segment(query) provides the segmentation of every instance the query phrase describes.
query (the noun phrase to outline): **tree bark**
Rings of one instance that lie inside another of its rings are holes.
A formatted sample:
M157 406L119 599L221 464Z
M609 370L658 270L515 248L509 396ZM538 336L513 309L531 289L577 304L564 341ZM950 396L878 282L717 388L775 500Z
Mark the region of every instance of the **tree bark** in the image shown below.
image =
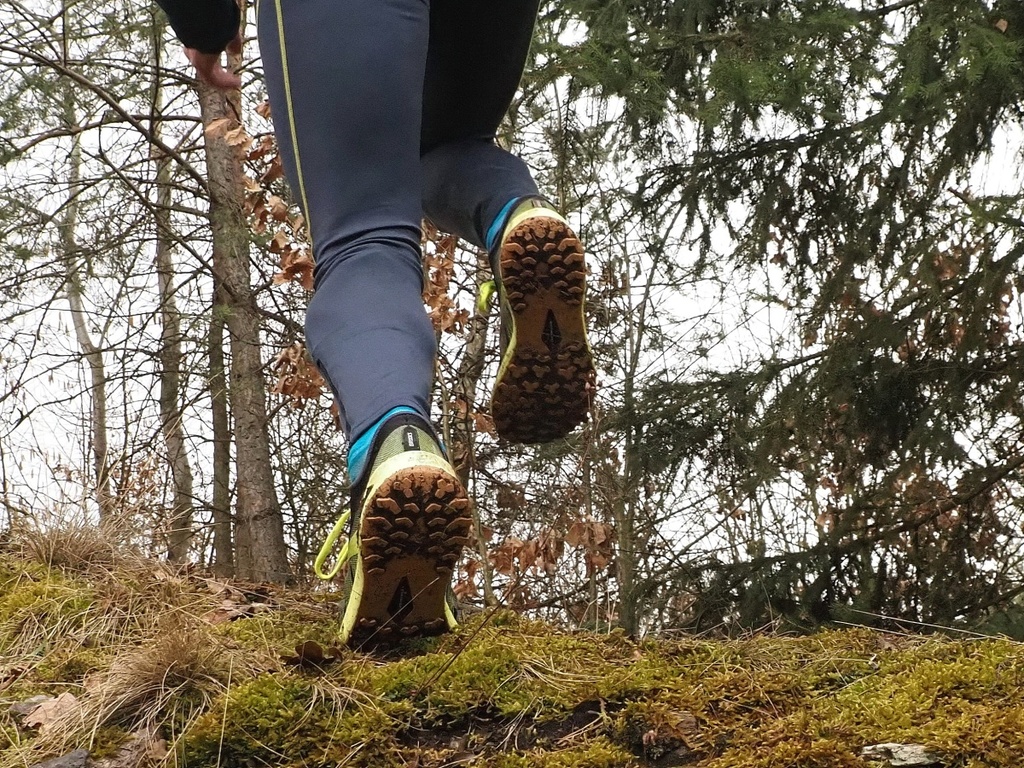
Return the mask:
M275 493L267 425L266 392L261 354L260 321L250 281L248 228L243 204L244 198L243 154L239 146L231 146L222 131L206 137L206 155L210 193L210 210L213 233L213 269L223 288L223 303L215 306L214 314L224 317L230 340L230 377L228 394L234 425L236 481L235 533L236 577L252 580L285 582L290 580L281 514ZM236 91L226 94L201 84L199 90L203 124L208 126L217 119L227 119L232 128L238 126L237 117L240 113L240 94Z
M156 169L156 203L154 215L156 230L155 268L157 275L161 322L161 338L157 357L159 365L159 405L162 431L173 485L173 500L166 533L168 560L180 563L187 558L193 536L194 514L194 487L193 476L187 453L180 400L182 359L181 321L174 294L174 264L172 256L174 237L171 221L171 160L165 155L154 149ZM162 90L158 80L154 80L152 103L154 119L151 128L153 135L159 137L162 106ZM160 41L157 37L154 46L154 62L160 66Z
M65 285L75 334L89 367L90 376L91 410L90 438L95 490L95 499L99 509L100 523L106 525L113 521L115 507L108 458L107 409L106 375L102 351L93 340L86 325L86 314L82 299L82 289L78 263L80 256L75 234L78 218L78 196L82 162L80 136L76 134L72 140L69 180L69 198L61 217L60 234L62 254L66 267ZM76 124L73 108L68 98L65 116L69 125Z
M158 354L160 387L159 402L161 425L174 488L172 508L167 533L167 554L169 560L179 562L187 558L193 534L194 512L193 476L187 454L180 402L180 388L182 348L180 315L175 301L173 280L175 272L172 256L172 232L170 224L170 161L161 157L157 162L157 195L155 216L157 229L156 256L156 268L160 301L161 336Z
M208 341L210 371L209 384L211 403L213 439L212 496L211 505L213 520L214 573L222 577L230 577L235 575L232 529L230 473L231 475L231 437L224 352L224 320L220 312L227 303L220 278L214 274L214 295Z
M475 459L475 425L472 417L479 380L484 370L489 314L475 310L469 322L470 332L457 373L453 395L456 401L461 399L467 405L465 416L457 413L452 421L449 443L452 447L452 458L461 481L467 490L471 490L470 480ZM495 606L498 602L493 589L493 574L478 506L473 502L472 507L475 535L480 562L485 606ZM477 296L481 290L481 286L489 276L490 269L486 256L479 256L475 280Z
M639 631L639 608L637 604L637 584L636 479L638 475L635 469L638 428L632 416L625 428L625 443L623 453L622 478L617 482L612 481L615 489L613 508L618 546L616 561L616 575L619 588L618 624L628 635L635 636ZM623 413L636 414L634 391L636 369L639 357L638 323L631 320L628 325L626 334L627 374L624 378L623 391ZM631 304L630 272L625 270L625 295ZM633 318L635 308L630 306L629 317Z

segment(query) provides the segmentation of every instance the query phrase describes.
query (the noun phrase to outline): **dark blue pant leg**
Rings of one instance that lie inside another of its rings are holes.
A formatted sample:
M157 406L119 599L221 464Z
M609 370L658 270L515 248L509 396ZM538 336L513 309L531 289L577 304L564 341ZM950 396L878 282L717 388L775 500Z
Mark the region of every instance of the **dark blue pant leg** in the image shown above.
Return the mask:
M422 151L424 212L441 229L452 232L479 247L484 247L487 228L510 199L539 194L525 162L494 144L497 130L517 90L529 49L539 0L431 0L429 45L424 83Z
M420 221L424 210L440 226L480 246L490 223L508 200L537 193L525 163L496 146L494 136L521 77L537 9L536 0L422 0L260 0L259 33L269 96L287 177L307 216L314 244L316 289L306 314L308 348L337 395L347 435L354 439L395 406L411 406L427 418L437 342L421 301Z
M259 35L275 126L289 183L299 197L311 229L316 264L315 291L307 310L306 327L309 350L337 394L347 435L357 436L393 407L406 404L427 417L437 344L422 302L422 273L420 253L421 169L419 158L422 88L429 29L428 4L423 0L260 0Z

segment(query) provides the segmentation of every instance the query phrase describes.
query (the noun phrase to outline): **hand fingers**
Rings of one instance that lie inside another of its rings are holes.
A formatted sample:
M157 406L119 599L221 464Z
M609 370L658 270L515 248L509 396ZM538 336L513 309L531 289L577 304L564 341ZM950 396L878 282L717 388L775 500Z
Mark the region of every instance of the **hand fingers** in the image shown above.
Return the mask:
M206 73L204 78L207 83L217 88L224 90L241 88L241 78L236 74L225 69L218 63L210 72Z
M216 88L225 90L241 87L241 79L237 74L227 71L221 64L219 54L208 54L186 48L186 55L195 68L198 75L202 81Z
M229 53L237 55L241 53L243 45L243 40L240 30L233 39L228 44L226 49Z

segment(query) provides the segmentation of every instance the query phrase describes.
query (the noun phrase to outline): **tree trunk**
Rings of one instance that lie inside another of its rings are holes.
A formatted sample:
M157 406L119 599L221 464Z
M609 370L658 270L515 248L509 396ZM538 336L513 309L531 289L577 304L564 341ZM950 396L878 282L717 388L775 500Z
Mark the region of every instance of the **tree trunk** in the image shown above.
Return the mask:
M626 337L627 374L624 378L622 412L631 415L630 422L625 425L625 443L623 453L622 475L619 482L614 483L615 491L613 506L618 546L616 575L619 587L619 608L618 625L632 636L638 635L640 610L637 604L637 586L636 477L636 434L634 385L640 345L637 339L637 324L631 320L628 325ZM625 270L625 296L631 305L630 272ZM630 306L629 316L633 319L635 307Z
M281 516L275 493L267 425L266 394L261 360L260 320L250 282L248 229L244 208L243 155L239 147L230 145L221 131L206 137L206 149L213 234L213 268L223 287L223 303L215 307L214 314L223 314L229 334L231 354L228 395L234 423L237 486L235 515L236 575L243 579L283 582L290 580ZM240 111L240 94L236 91L227 95L201 84L199 91L203 122L207 126L217 119L227 119L234 128Z
M448 443L452 448L452 458L461 481L467 490L471 490L470 478L475 460L475 425L472 417L478 384L484 368L489 320L489 314L475 310L469 322L469 337L466 343L455 382L454 401L462 400L467 405L465 416L457 412L451 426L452 434L448 436ZM495 606L498 602L493 589L493 574L478 507L474 502L472 506L475 535L480 562L485 606ZM479 256L477 262L475 281L477 295L479 295L482 283L489 278L490 267L486 256Z
M106 374L102 351L94 342L87 327L78 262L80 256L75 234L78 218L78 196L82 161L79 134L73 138L70 164L68 202L62 214L60 226L62 255L66 266L66 292L77 341L89 366L91 399L91 421L90 438L96 501L99 508L100 524L110 524L114 516L114 495L112 491L108 455ZM74 125L75 120L69 98L65 115L69 125Z
M187 557L193 535L194 515L194 491L193 476L187 453L180 400L180 385L182 362L181 321L174 294L174 265L172 256L174 233L171 224L171 160L161 153L154 153L156 160L156 203L154 216L156 227L156 253L155 258L161 319L161 338L158 353L160 390L159 399L161 425L173 486L173 501L166 533L168 559L174 562L184 561ZM162 91L158 81L154 81L152 102L154 115L160 115L162 108ZM158 66L161 58L159 37L154 44L154 60ZM151 129L155 137L160 135L160 122L154 119Z
M159 402L162 431L174 488L173 503L167 533L167 556L172 561L184 561L187 557L193 535L194 503L193 477L186 450L181 408L179 404L182 350L180 317L174 297L174 266L172 258L172 234L170 224L170 162L162 157L157 164L157 202L155 215L157 228L156 261L161 320L161 336L158 354L160 387Z
M223 307L227 305L221 280L214 274L214 296L208 342L210 370L209 381L211 401L213 440L213 488L211 505L213 520L213 541L214 555L213 570L218 576L230 577L235 575L232 529L230 476L231 470L231 438L224 354L224 321L221 315Z

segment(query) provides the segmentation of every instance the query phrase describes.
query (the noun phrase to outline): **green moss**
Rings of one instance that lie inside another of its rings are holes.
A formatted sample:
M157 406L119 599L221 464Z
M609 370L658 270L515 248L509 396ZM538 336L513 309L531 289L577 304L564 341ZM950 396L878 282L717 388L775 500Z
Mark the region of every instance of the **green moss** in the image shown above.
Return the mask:
M888 653L880 658L878 673L840 692L823 708L822 714L847 725L853 735L867 742L903 741L931 746L946 754L953 765L976 766L1001 766L1014 764L1007 756L1024 754L1024 645L1006 640L986 640L955 643L937 639L908 651Z
M335 614L326 607L322 609L311 606L306 608L299 607L288 610L270 611L219 625L217 630L249 650L279 654L294 653L295 646L305 641L314 641L326 647L337 643L338 620Z
M46 656L37 667L35 673L36 679L44 683L82 684L87 676L109 667L111 659L109 654L100 649L90 648L58 648Z
M380 666L367 665L356 659L349 664L351 684L374 691L391 701L414 697L425 719L442 721L462 718L467 712L478 712L501 717L523 716L557 718L581 702L596 698L613 698L646 677L647 681L669 679L673 673L666 669L655 670L638 663L637 646L622 635L563 634L542 623L516 619L502 613L501 620L480 628L475 622L463 628L458 636L445 639L433 653Z
M91 760L98 760L114 757L129 739L130 734L120 727L108 726L95 730L89 748Z
M764 635L737 640L632 641L621 634L566 633L508 612L473 619L455 634L414 644L387 658L348 651L321 670L300 670L279 661L307 639L329 648L337 638L334 607L296 599L276 610L205 629L207 640L231 649L230 676L205 659L189 674L211 683L175 695L180 705L158 711L165 734L177 739L175 764L195 768L223 765L392 767L413 764L433 768L457 762L489 768L605 768L668 764L680 757L698 768L866 768L858 753L865 744L893 741L922 744L942 752L949 768L1010 768L1024 752L1024 646L1007 640L962 641L897 637L864 629L826 632L802 637ZM91 585L0 558L0 653L6 651L17 674L3 695L12 702L36 692L60 692L109 666L108 647L82 648L81 637L108 637L144 652L154 640L148 605L204 605L184 582L166 596L138 570L136 582L116 581L125 594L113 598L108 581ZM34 738L9 715L0 719L0 765ZM123 743L124 732L107 727L96 733L94 750L112 752ZM105 605L140 605L140 616L105 613ZM230 678L230 690L209 700Z
M182 743L182 764L191 768L221 765L267 764L272 765L299 764L306 766L333 766L338 764L387 767L401 765L395 738L397 727L395 719L371 698L339 688L326 688L310 677L296 672L275 675L263 675L248 683L233 688L224 699L215 702L208 713L197 720L186 733Z
M489 768L632 768L640 764L636 757L604 737L598 737L583 745L553 751L535 750L527 753L505 754L489 758L477 765L485 765Z
M27 566L23 569L12 568L9 562L0 564L0 653L11 652L15 647L41 654L53 646L67 641L69 634L81 629L93 607L93 593L87 586L64 578L56 572L39 572L36 567Z
M798 700L774 699L775 716L746 722L746 727L734 731L726 747L705 768L726 768L782 766L816 766L841 768L866 765L857 755L864 744L895 742L919 744L936 749L945 756L946 764L960 768L1005 767L1016 765L1014 755L1024 754L1024 686L1021 679L1024 648L1017 644L996 640L962 643L934 639L909 647L883 650L866 660L873 670L835 691L810 686Z

